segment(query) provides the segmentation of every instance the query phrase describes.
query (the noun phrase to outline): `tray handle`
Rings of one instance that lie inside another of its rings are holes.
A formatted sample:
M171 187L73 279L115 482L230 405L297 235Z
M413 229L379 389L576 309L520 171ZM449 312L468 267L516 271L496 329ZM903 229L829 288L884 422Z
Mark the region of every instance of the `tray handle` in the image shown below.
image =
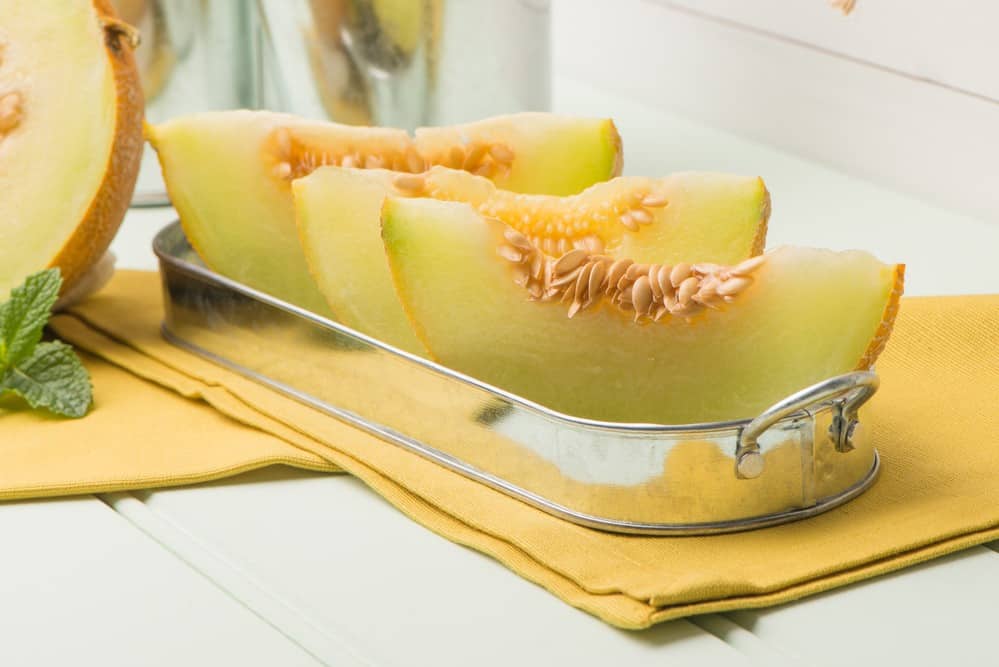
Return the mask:
M848 452L853 449L851 439L858 423L857 411L876 391L879 385L878 375L871 371L858 371L827 379L797 392L774 404L740 430L736 453L735 475L741 479L753 479L763 473L764 459L759 449L758 438L775 423L811 406L853 392L851 396L836 404L829 435L834 441L837 451Z

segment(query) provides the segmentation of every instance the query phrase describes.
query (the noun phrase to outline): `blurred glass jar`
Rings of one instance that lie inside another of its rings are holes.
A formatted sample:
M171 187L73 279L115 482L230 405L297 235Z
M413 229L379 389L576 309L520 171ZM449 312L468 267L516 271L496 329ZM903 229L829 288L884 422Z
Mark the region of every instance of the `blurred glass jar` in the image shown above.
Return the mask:
M251 0L111 0L121 18L140 30L141 42L135 54L146 99L146 119L152 123L161 122L175 116L196 111L254 107L258 96L255 87L253 40L249 38L253 25ZM169 203L154 152L147 146L132 205L163 205Z
M550 0L256 0L261 28L261 105L307 116L354 124L395 126L410 129L423 125L445 125L502 113L529 110L547 110L550 106Z
M124 20L139 28L143 39L136 53L147 101L146 117L151 124L194 111L239 108L265 108L349 124L394 126L412 130L417 126L459 123L497 114L550 108L550 0L111 0ZM133 205L168 204L154 153L147 147Z

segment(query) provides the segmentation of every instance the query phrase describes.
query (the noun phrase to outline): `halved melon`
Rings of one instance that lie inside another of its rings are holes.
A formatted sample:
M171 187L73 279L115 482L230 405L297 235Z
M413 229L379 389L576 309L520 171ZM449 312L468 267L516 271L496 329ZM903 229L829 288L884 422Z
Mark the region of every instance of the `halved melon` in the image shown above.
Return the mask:
M400 171L421 172L439 159L490 177L503 184L559 193L566 188L576 191L614 175L619 163L620 140L611 120L573 118L543 114L526 114L495 118L461 127L422 131L414 142L403 130L339 125L268 112L231 111L192 114L147 129L148 138L158 153L168 191L189 240L205 262L220 273L313 311L328 314L329 310L310 277L295 228L290 182L322 165L374 168L387 167ZM532 163L537 154L553 155L563 166L555 174L548 170L548 161Z
M132 51L136 35L118 20L105 0L82 0L67 3L63 0L0 0L0 267L0 300L29 274L47 267L60 267L65 294L101 259L126 213L137 176L142 147L142 95Z
M435 359L447 366L557 410L577 416L607 421L678 424L752 417L780 398L822 379L871 364L883 348L894 319L902 287L903 266L882 264L868 254L785 247L727 268L714 264L637 264L576 249L558 258L548 257L521 234L499 222L482 217L467 204L421 199L389 198L383 210L383 240L398 293L416 331Z
M762 251L769 208L768 192L759 178L720 174L685 173L662 178L622 177L592 186L580 194L564 197L511 193L497 188L490 180L464 172L435 166L423 175L402 175L390 171L323 167L293 183L296 211L303 249L318 286L341 322L413 353L424 353L396 297L384 255L378 222L384 197L395 194L468 202L483 214L503 220L552 254L578 247L606 253L669 261L692 256L732 264Z

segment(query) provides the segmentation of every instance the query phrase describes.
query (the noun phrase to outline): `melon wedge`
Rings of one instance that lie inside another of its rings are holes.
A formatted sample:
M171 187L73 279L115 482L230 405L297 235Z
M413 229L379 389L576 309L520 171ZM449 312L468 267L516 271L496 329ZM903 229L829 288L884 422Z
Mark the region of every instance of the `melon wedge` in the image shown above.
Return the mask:
M305 255L317 284L341 322L396 346L421 355L425 350L412 331L393 288L381 241L379 221L383 199L388 195L402 194L468 202L481 212L512 225L552 253L574 247L598 248L609 254L670 260L694 256L721 263L734 263L762 251L770 198L760 178L720 174L685 173L662 178L622 177L594 185L583 192L569 197L517 194L498 189L490 180L460 171L435 166L423 175L402 175L390 171L324 167L293 182L297 222Z
M786 395L825 378L871 365L882 349L892 326L902 288L903 266L883 264L862 251L843 252L787 247L743 262L734 268L708 264L634 265L576 253L556 259L543 257L542 280L533 279L530 266L538 251L507 226L481 216L467 204L390 197L383 210L382 235L398 294L419 338L440 363L561 412L598 420L641 423L682 424L752 417ZM657 295L648 279L660 276ZM540 284L534 301L527 290Z
M231 111L192 114L146 129L149 140L157 152L168 191L189 240L207 265L217 272L312 311L330 315L329 308L310 277L295 226L290 184L292 180L305 175L322 165L373 168L384 167L419 173L438 160L486 175L507 186L562 193L566 188L574 192L614 175L620 164L620 141L612 122L605 119L584 119L544 114L526 114L495 118L455 128L420 131L415 140L402 130L338 125L269 112ZM553 159L563 165L554 173L547 168ZM549 156L535 164L536 155Z
M47 267L60 267L65 294L101 259L126 213L138 171L142 147L142 95L132 51L135 36L129 27L119 22L106 1L0 0L0 267L0 300L29 274Z

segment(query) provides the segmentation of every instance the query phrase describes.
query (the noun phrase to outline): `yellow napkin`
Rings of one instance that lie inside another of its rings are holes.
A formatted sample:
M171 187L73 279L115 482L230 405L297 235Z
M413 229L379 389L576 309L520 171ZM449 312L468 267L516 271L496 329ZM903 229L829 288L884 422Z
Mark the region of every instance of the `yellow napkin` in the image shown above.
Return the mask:
M408 515L438 533L490 555L570 603L622 628L639 628L684 615L777 604L999 538L999 296L906 299L891 343L878 366L883 386L865 416L884 460L879 482L859 499L817 518L780 527L723 536L688 538L657 538L611 535L566 523L368 435L165 343L157 333L161 315L160 290L156 275L122 271L102 293L52 322L57 334L90 353L85 359L94 376L96 403L93 414L78 422L57 421L21 412L1 416L5 456L0 471L0 488L6 497L145 487L215 478L271 462L320 469L333 464L357 476Z

